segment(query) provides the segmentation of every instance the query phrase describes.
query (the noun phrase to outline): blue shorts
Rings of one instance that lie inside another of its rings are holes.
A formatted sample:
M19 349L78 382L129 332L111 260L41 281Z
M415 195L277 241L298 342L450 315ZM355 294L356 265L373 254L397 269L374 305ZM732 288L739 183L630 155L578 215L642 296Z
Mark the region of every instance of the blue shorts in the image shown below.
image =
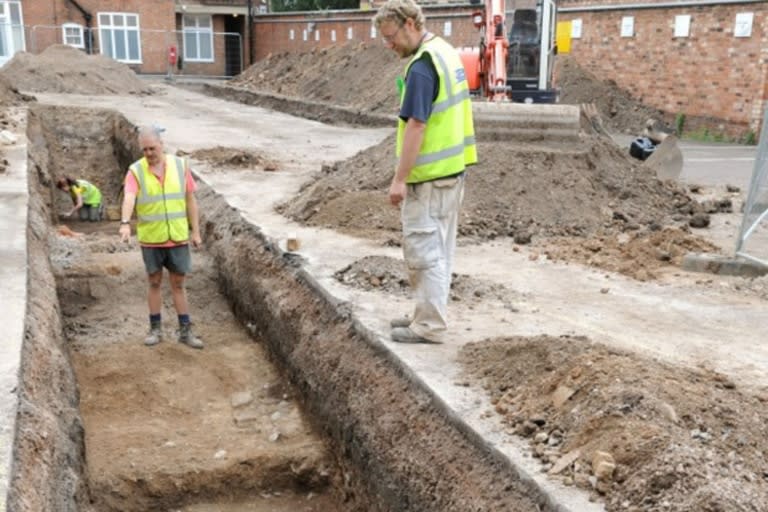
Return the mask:
M169 247L141 247L143 260L148 274L154 274L161 271L164 267L174 274L184 275L190 272L191 268L191 257L189 245L184 245Z

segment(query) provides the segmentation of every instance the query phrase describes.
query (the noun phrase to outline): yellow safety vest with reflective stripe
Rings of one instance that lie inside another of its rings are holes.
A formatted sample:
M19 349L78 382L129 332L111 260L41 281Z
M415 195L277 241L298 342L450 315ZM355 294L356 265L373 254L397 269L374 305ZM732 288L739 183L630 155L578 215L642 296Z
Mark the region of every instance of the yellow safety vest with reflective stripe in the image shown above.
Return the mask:
M407 183L420 183L460 173L468 166L477 162L477 154L469 89L464 68L458 53L454 48L441 38L435 37L428 41L424 42L406 66L405 73L406 77L411 65L415 62L426 52L431 58L439 78L439 89L437 97L433 102L432 112L426 123L424 137L417 160L407 179ZM401 155L406 122L399 118L398 125L396 151L397 158ZM401 105L405 94L405 87L400 97Z
M99 189L94 185L88 181L83 179L76 179L76 187L72 187L70 191L73 201L77 202L77 194L81 194L83 205L96 206L101 205L102 195Z
M151 171L147 159L143 158L133 163L130 168L139 185L136 203L137 219L137 234L139 242L151 244L161 244L169 241L184 242L189 239L189 225L187 220L185 165L183 159L170 155L165 155L165 171L162 184Z

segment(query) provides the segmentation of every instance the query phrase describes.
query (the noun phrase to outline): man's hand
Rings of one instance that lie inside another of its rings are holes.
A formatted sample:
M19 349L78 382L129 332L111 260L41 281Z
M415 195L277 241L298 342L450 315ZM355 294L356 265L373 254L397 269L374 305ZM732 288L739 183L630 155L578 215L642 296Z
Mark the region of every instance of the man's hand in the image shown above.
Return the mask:
M126 243L129 242L131 233L131 229L130 224L121 224L119 230L119 234L122 242Z
M200 248L202 245L202 240L200 235L195 231L193 231L191 235L191 242L194 248Z
M407 193L407 186L404 181L400 181L395 178L392 182L389 189L389 198L390 202L393 206L398 207L405 198Z

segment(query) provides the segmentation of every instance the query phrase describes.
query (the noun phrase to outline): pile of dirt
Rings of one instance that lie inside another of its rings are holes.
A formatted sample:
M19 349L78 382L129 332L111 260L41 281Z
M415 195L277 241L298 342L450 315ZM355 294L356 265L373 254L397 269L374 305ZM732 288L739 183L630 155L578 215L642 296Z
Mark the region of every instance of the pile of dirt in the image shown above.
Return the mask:
M666 227L659 229L648 229L619 233L615 232L599 233L589 239L560 237L548 240L543 245L542 252L551 260L579 263L626 275L641 281L659 278L659 270L670 265L679 267L684 256L689 253L718 253L720 248L693 234L687 228Z
M606 128L613 132L640 135L648 119L664 120L664 116L662 111L646 105L631 96L629 92L620 88L613 80L602 80L580 66L572 56L561 56L557 58L555 75L560 93L560 102L566 104L594 103L598 110Z
M11 80L3 74L2 69L4 68L0 68L0 104L4 107L14 105L18 105L30 101L34 101L34 98L31 97L20 92Z
M275 161L266 157L262 154L249 150L216 146L216 147L197 150L191 153L187 153L181 150L177 151L177 156L190 156L195 159L205 161L213 164L211 170L249 170L260 169L266 171L275 171L279 169L279 164Z
M480 163L468 171L459 235L480 241L512 236L522 244L541 237L566 236L588 237L602 230L612 233L645 229L654 230L673 221L685 225L695 214L702 214L702 207L684 189L673 183L660 181L647 169L639 165L608 139L592 136L584 140L581 149L574 151L544 151L523 144L479 143ZM359 153L347 161L324 167L315 181L304 187L297 197L279 206L278 210L297 221L310 225L337 229L354 235L374 238L389 237L400 230L399 212L388 204L386 193L393 171L392 156L394 144L392 136L375 146Z
M378 43L347 43L297 54L288 52L273 54L251 66L229 84L250 90L263 91L339 105L377 113L393 114L397 112L397 90L395 84L396 77L402 74L405 61L400 59L389 49ZM557 87L561 90L560 102L566 104L594 103L603 119L605 127L614 132L640 134L649 118L663 119L662 112L637 100L611 80L602 80L580 66L572 56L559 56L556 62Z
M392 51L379 43L347 43L303 53L285 52L271 55L251 66L229 83L235 86L252 90L277 93L282 95L326 102L372 112L392 114L397 113L397 98L396 77L402 74L405 61L398 58Z
M66 45L54 45L45 49L42 53L35 55L25 52L19 52L0 69L0 77L4 77L16 88L24 91L96 95L115 94L151 94L151 89L126 65L101 55L88 55L73 47Z
M482 385L510 431L529 439L534 453L549 474L563 479L564 483L586 489L605 501L607 510L633 512L760 511L768 501L768 476L764 455L768 449L768 394L763 390L756 396L740 390L723 375L703 369L686 369L595 344L584 338L539 336L534 338L502 338L466 345L459 356L468 377L463 385Z
M402 260L381 256L367 256L335 272L334 277L340 282L348 286L369 291L379 291L402 296L410 293L410 287L406 270ZM449 298L452 302L475 303L487 300L495 300L503 303L509 308L514 310L513 302L520 299L520 295L502 285L474 278L468 275L453 273Z

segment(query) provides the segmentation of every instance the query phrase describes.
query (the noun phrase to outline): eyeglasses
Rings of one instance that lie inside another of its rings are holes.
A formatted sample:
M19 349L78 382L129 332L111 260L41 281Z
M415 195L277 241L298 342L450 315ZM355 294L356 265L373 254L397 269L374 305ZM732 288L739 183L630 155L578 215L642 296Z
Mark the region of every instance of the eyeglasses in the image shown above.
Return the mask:
M396 31L388 35L381 34L382 38L382 41L386 44L391 44L399 32L403 29L403 25L399 25Z

